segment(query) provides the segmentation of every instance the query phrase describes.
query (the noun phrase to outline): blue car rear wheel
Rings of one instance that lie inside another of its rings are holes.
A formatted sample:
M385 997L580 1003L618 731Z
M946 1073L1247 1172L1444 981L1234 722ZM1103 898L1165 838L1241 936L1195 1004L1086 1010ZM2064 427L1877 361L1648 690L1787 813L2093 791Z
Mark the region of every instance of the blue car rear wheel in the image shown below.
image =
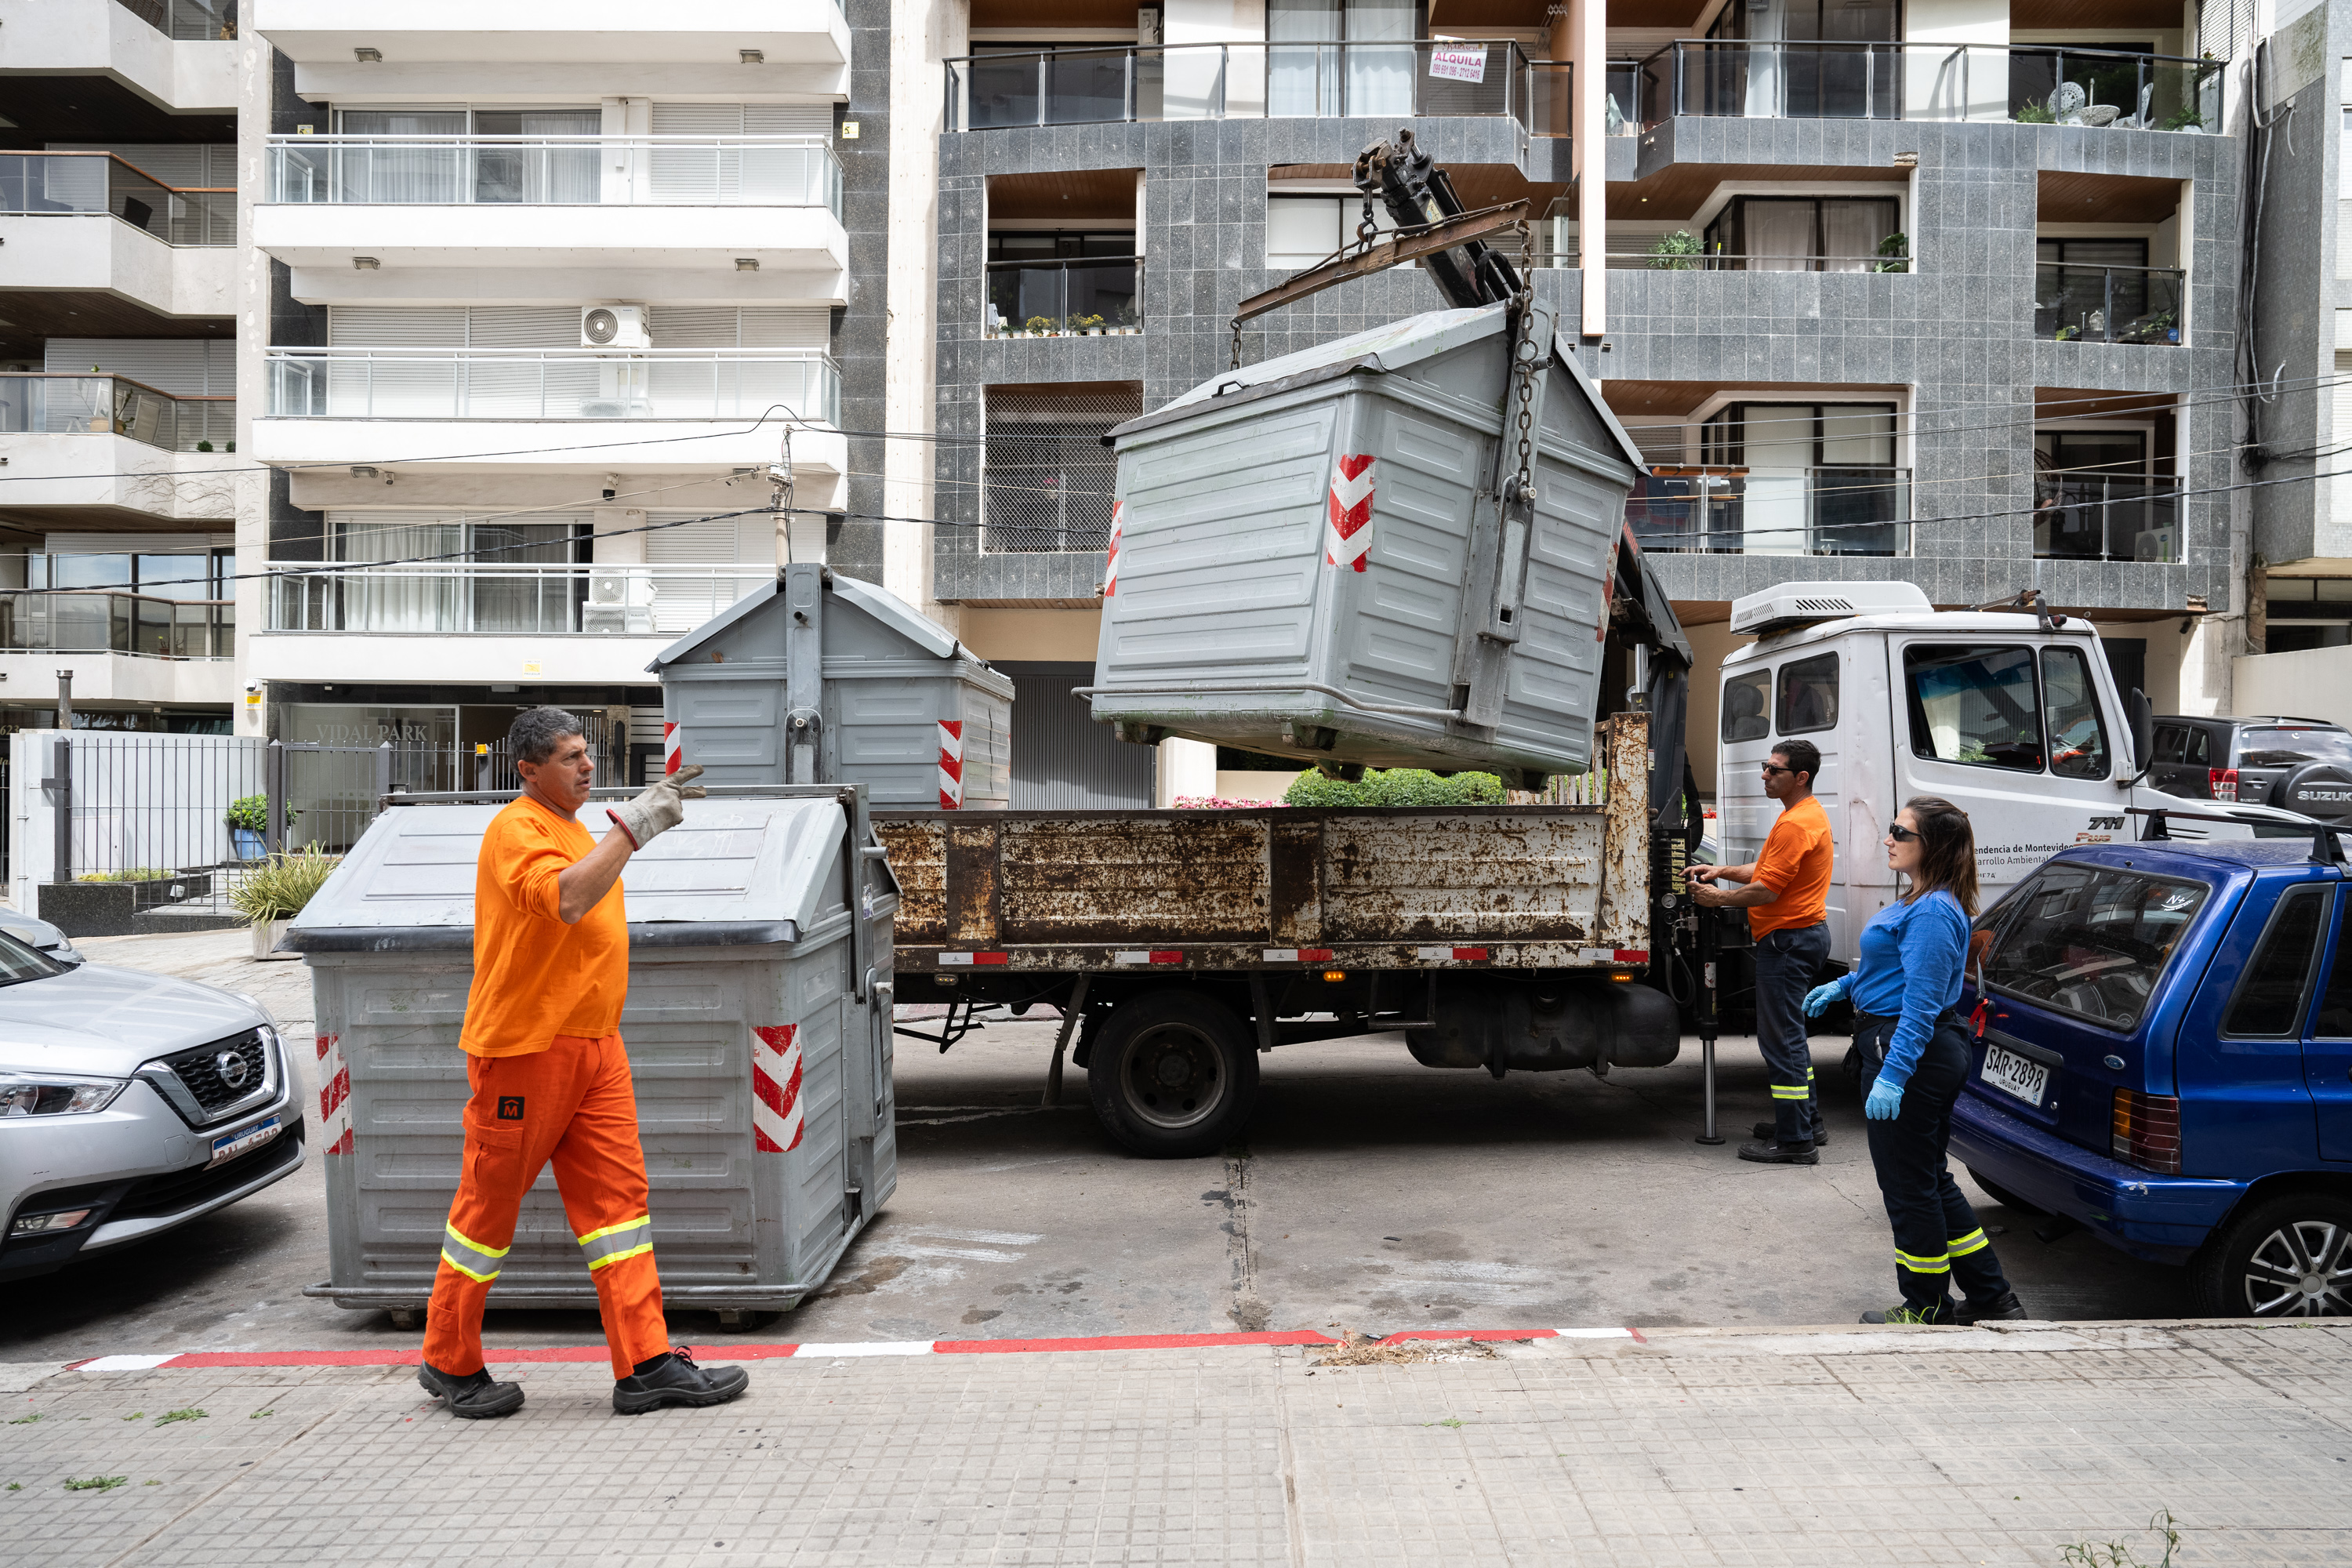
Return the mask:
M2231 1219L2190 1261L2190 1282L2200 1310L2209 1315L2258 1317L2352 1317L2352 1199L2321 1191L2286 1193L2265 1200Z

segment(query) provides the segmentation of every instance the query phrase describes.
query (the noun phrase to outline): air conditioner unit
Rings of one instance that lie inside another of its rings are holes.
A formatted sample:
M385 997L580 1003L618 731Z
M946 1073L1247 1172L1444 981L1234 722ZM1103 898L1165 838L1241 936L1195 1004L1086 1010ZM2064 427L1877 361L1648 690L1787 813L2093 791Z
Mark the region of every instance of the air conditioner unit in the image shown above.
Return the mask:
M592 573L590 586L590 602L594 605L625 605L628 601L628 576L620 573Z
M1734 600L1730 626L1733 634L1765 637L1828 620L1871 615L1931 612L1933 605L1917 585L1900 582L1843 582L1840 583L1784 583Z
M601 348L639 349L651 347L646 308L641 305L602 305L583 308L581 319L581 341L583 347Z

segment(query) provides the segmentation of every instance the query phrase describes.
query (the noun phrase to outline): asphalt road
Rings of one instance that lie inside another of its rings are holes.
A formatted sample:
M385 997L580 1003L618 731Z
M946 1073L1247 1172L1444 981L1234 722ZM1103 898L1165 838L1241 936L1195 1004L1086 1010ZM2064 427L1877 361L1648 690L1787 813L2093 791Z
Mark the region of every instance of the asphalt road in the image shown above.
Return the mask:
M1490 1078L1418 1067L1396 1037L1286 1047L1265 1059L1260 1105L1244 1143L1218 1157L1160 1163L1126 1155L1097 1131L1077 1071L1059 1109L1039 1107L1051 1023L993 1025L943 1056L916 1040L898 1043L900 1173L897 1195L845 1257L826 1289L758 1337L828 1342L1219 1331L1244 1329L1844 1324L1895 1300L1891 1241L1862 1138L1860 1110L1834 1068L1842 1041L1822 1053L1832 1141L1817 1168L1762 1167L1734 1157L1746 1123L1769 1113L1763 1066L1750 1040L1721 1047L1724 1146L1697 1146L1702 1086L1696 1041L1671 1068ZM381 1314L346 1312L299 1294L326 1274L322 1172L315 1155L298 1174L249 1200L131 1250L0 1289L0 1362L187 1350L356 1348L413 1341ZM2028 1220L1984 1200L1979 1208L2011 1280L2037 1318L2159 1319L2190 1310L2178 1272L2136 1262L2081 1233L2044 1245ZM243 932L87 942L93 959L179 973L259 994L299 1038L310 1010L301 965L246 961ZM496 1311L490 1344L578 1343L601 1337L593 1314ZM724 1343L709 1315L678 1312L680 1338Z

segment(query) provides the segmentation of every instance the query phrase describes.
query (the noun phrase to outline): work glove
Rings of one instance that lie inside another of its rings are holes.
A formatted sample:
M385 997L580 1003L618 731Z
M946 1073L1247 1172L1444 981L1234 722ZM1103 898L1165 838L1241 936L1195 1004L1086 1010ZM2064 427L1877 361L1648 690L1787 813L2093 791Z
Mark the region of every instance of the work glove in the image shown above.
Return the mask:
M1842 979L1817 986L1808 993L1802 1004L1802 1012L1806 1017L1818 1017L1832 1004L1845 996L1845 982Z
M606 811L611 821L627 835L635 848L642 850L656 836L679 825L684 816L683 801L688 798L705 798L708 791L690 783L705 771L699 764L688 764L653 784L635 798Z
M1864 1110L1867 1119L1876 1121L1893 1121L1898 1116L1903 1091L1901 1086L1891 1085L1883 1077L1874 1079L1865 1101Z

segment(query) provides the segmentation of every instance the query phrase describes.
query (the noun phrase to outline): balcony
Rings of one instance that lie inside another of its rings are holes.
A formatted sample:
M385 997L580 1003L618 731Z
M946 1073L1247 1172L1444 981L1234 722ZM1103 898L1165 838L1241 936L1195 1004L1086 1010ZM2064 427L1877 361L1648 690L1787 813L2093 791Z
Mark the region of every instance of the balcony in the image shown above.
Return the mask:
M110 215L133 229L175 247L227 247L236 245L236 193L233 187L178 188L168 186L120 156L110 153L0 153L0 215L60 216Z
M2036 558L2085 561L2178 563L2181 561L2180 494L2175 479L2063 471L2037 475L2032 550Z
M2225 61L2051 47L1843 42L1764 42L1684 39L1666 46L1632 68L1611 66L1612 95L1621 87L1636 97L1639 126L1654 125L1674 116L1943 121L2009 121L2144 131L2219 132Z
M0 36L0 74L111 79L148 102L176 113L234 111L237 102L236 63L236 15L232 0L46 0L11 7Z
M2177 345L2185 342L2185 272L2180 269L2044 262L2036 270L2034 335L2039 339L2068 342Z
M1906 274L1913 270L1913 258L1903 246L1895 245L1866 255L1739 254L1717 251L1691 251L1654 247L1643 251L1606 251L1605 267L1612 270L1730 272L1787 272ZM1539 267L1576 267L1580 262L1574 253L1559 253L1547 247L1538 252Z
M116 4L173 41L233 41L237 38L236 0L114 0Z
M184 600L118 592L61 590L0 590L0 653L111 653L144 658L226 660L234 658L234 600Z
M116 294L158 315L226 316L235 310L236 191L170 188L114 154L0 153L0 290L102 291Z
M1565 62L1532 61L1511 41L1416 41L1388 43L1287 42L1087 47L976 55L946 60L947 129L957 132L1015 127L1277 117L1324 118L1504 117L1532 135L1567 134L1570 68Z
M1643 550L1671 552L1828 556L1901 556L1910 554L1910 469L1900 467L1856 466L1776 469L1710 467L1659 467L1639 479L1626 504L1626 521Z
M233 395L179 395L163 393L126 377L100 374L11 374L0 376L0 434L111 434L170 452L235 451L235 399Z
M986 265L988 293L984 334L990 338L1132 335L1141 332L1143 258L1130 257L997 261Z

